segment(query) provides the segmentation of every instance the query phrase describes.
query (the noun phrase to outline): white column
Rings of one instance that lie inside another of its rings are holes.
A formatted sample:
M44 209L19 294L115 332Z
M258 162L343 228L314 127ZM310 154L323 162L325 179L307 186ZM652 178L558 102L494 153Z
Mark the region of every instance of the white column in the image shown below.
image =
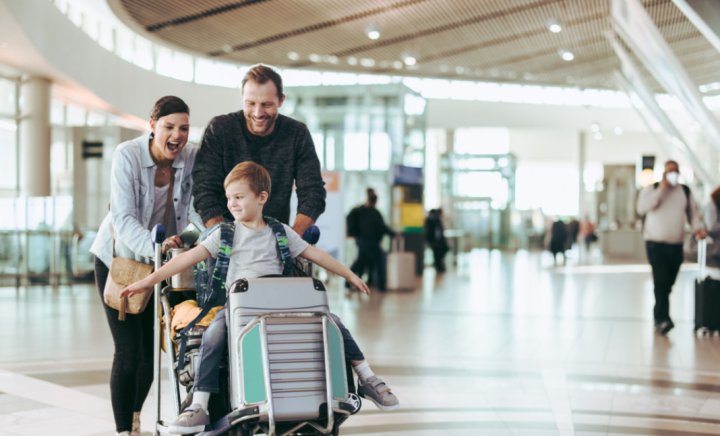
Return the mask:
M582 221L587 213L587 201L584 180L584 176L586 160L586 132L580 132L578 139L578 171L579 195L578 199L579 203L578 215L580 220Z
M24 78L20 88L21 108L19 129L20 137L20 191L22 197L51 196L50 152L51 138L50 110L51 96L51 80L35 77Z

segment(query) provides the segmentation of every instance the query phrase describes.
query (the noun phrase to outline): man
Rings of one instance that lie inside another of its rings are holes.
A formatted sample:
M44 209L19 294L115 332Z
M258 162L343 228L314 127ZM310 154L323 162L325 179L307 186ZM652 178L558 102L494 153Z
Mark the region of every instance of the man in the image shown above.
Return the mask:
M233 220L227 209L223 182L226 176L239 162L252 161L264 167L270 173L272 184L272 194L264 209L265 214L287 224L290 216L290 200L294 183L298 199L297 216L292 230L302 236L324 211L326 194L321 174L321 169L312 138L306 125L277 113L285 100L281 76L271 68L263 65L256 65L248 71L242 81L243 110L213 118L206 129L195 161L193 195L195 208L208 228L224 220Z
M443 273L446 271L445 262L445 257L448 251L448 246L447 241L444 235L444 228L442 220L442 208L437 208L430 211L425 221L424 229L426 241L433 251L434 266L437 273Z
M665 163L665 170L662 181L646 187L641 191L637 203L638 213L645 216L644 223L644 235L648 259L651 265L653 274L655 299L654 316L656 330L661 334L666 335L674 326L669 314L669 296L683 260L683 244L685 233L685 221L689 222L697 239L704 239L707 235L696 204L688 187L678 183L679 169L677 162L671 160Z
M358 256L351 269L357 276L362 276L365 268L369 267L369 280L373 281L381 292L386 291L386 275L385 254L380 246L381 241L385 234L395 237L395 232L386 225L381 214L376 208L378 197L373 189L367 188L367 203L353 209L347 218L349 236L355 237L358 250ZM346 287L350 288L347 282Z

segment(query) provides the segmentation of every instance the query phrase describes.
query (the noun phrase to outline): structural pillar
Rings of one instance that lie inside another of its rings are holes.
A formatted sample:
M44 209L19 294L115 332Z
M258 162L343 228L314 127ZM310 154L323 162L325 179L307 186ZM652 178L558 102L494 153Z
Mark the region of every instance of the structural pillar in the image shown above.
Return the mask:
M586 132L580 132L578 139L578 180L579 198L578 196L579 205L578 214L581 221L583 220L587 214L587 203L586 192L584 182L584 175L586 163Z
M50 110L51 98L51 81L45 78L29 77L23 80L20 87L21 110L19 127L20 139L20 196L32 197L51 196L50 156L51 136Z

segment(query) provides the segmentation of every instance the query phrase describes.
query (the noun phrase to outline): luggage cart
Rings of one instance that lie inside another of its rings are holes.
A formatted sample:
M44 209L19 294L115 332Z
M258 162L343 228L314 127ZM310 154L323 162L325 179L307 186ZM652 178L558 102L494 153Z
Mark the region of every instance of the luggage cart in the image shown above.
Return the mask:
M230 413L213 423L211 428L197 436L250 436L260 432L270 436L309 435L337 435L341 424L351 415L360 411L361 401L356 392L351 366L346 362L341 333L329 315L326 291L323 283L311 277L238 279L228 290L228 308L226 317L228 324L229 377L228 384ZM172 386L173 420L182 412L176 354L171 331L171 307L169 297L175 289L157 284L154 293L155 331L159 333L161 316L166 326L164 337L168 359L168 377ZM161 359L160 334L155 334L154 376L155 436L169 435L169 424L161 420ZM155 246L155 266L158 270L162 264L161 244L164 239L164 228L159 224L152 233ZM186 351L186 365L191 365L193 375L196 362ZM312 264L304 265L303 271L312 271Z

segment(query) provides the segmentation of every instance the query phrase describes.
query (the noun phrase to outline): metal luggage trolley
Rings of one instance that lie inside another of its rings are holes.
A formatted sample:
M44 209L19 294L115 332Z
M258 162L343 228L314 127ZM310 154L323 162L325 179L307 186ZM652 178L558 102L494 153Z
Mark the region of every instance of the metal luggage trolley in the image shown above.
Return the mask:
M228 390L230 413L213 423L212 429L197 435L206 436L250 436L260 432L269 436L304 435L337 435L341 424L351 415L360 410L361 400L356 394L351 366L346 363L342 335L330 316L326 289L323 283L311 277L268 277L236 280L228 290L227 306L229 371ZM169 379L172 386L174 421L182 409L179 387L180 381L187 386L187 371L183 375L185 380L180 380L176 366L177 357L172 343L169 294L175 290L172 286L155 285L155 327L158 332L162 315L166 326L164 337L167 346ZM155 435L167 435L169 424L160 419L161 348L159 343L160 337L155 335ZM165 236L154 230L157 269L161 262L160 245ZM296 263L298 271L312 272L312 264ZM193 375L196 362L186 352L186 366L190 366Z

